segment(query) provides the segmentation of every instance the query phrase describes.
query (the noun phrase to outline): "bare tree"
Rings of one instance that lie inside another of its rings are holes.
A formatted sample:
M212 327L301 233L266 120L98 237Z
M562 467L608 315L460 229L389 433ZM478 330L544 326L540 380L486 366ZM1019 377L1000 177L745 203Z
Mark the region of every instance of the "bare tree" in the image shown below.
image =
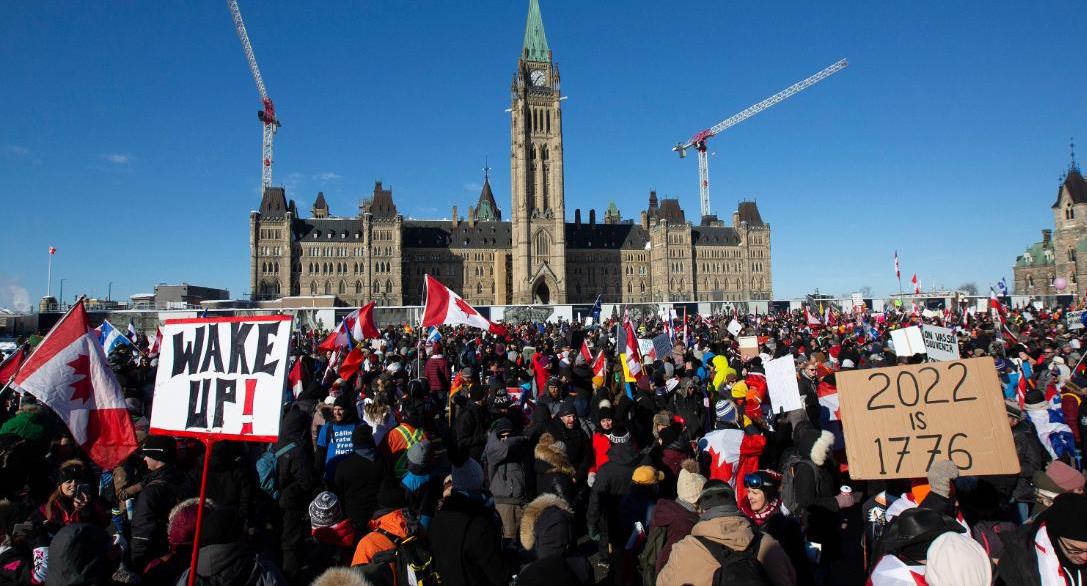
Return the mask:
M967 282L959 285L958 290L963 292L970 296L974 296L978 294L978 288L976 283L972 282Z

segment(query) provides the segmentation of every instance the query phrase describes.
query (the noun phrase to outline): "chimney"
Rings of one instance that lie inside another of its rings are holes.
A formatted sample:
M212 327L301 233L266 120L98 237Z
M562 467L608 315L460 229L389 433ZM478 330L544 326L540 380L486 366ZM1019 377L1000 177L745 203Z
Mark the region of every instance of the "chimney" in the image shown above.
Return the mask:
M454 205L452 208L452 225L455 229L457 227L459 219L458 218L458 211L457 206Z
M576 208L575 211L574 218L574 224L580 226L581 222L581 212L580 208Z
M644 229L649 229L649 220L648 215L646 211L642 211L641 214L641 223Z
M1040 232L1042 232L1042 237L1043 245L1047 245L1050 243L1052 231L1049 229L1044 229Z
M594 226L596 222L596 218L595 209L590 209L589 212L589 225Z
M475 209L470 206L468 212L468 227L474 227L476 218Z

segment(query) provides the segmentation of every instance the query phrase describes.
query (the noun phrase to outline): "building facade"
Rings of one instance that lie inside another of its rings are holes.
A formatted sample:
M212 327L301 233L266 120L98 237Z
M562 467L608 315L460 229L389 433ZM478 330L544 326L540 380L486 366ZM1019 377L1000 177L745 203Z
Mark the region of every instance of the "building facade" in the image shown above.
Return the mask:
M1073 159L1058 188L1056 201L1050 206L1054 219L1054 229L1042 229L1041 240L1031 245L1016 260L1014 268L1014 292L1020 295L1043 296L1068 295L1083 295L1087 287L1087 183ZM1054 285L1058 277L1065 279L1067 288L1059 291Z
M565 211L563 131L559 70L548 45L537 0L530 0L524 40L511 85L510 218L505 221L486 174L479 199L462 218L454 205L449 221L406 220L397 211L392 192L379 181L354 216L333 216L321 192L304 219L281 186L264 192L259 210L250 214L250 284L253 299L333 295L337 304L356 306L375 300L379 305L414 305L422 303L423 275L432 274L472 303L483 305L591 303L601 294L606 302L769 300L772 294L770 230L753 201L740 202L728 226L714 217L701 218L697 225L687 221L677 199L659 199L652 190L639 219L624 219L613 201L598 224L595 210L574 210L571 223Z

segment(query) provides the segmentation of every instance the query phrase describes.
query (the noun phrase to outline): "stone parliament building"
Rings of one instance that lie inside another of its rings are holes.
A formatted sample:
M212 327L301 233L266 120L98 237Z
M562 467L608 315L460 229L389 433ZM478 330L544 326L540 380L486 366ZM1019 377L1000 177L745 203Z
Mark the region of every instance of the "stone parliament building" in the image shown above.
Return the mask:
M392 191L377 181L372 196L361 202L355 216L332 216L322 193L317 195L308 218L302 217L281 186L265 190L259 210L250 213L250 286L254 301L298 297L333 296L335 305L360 306L372 300L387 306L422 304L423 275L432 274L471 303L481 305L569 304L593 303L598 294L610 303L771 300L770 225L764 222L754 201L740 202L728 226L714 216L702 217L697 225L687 221L677 199L661 198L650 190L646 208L637 220L624 220L613 201L598 222L596 211L575 209L569 222L565 208L563 134L559 71L548 45L537 0L530 0L524 40L511 87L511 208L505 220L486 174L478 202L462 218L454 206L450 221L407 220L398 213Z

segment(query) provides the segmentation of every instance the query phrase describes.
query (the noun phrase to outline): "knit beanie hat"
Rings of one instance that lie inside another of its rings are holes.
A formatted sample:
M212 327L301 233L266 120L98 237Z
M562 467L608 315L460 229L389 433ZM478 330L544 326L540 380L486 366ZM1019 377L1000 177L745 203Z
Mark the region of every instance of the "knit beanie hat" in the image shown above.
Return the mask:
M688 459L683 462L677 478L677 495L678 499L692 505L698 502L700 494L707 479L698 472L698 465L694 460Z
M352 433L352 446L356 449L367 446L374 447L373 430L367 423L360 423Z
M992 580L992 565L988 555L983 547L968 535L952 532L948 532L940 535L928 546L924 580L930 586L988 586Z
M327 491L323 491L311 502L308 509L312 527L328 527L334 525L343 519L343 515L338 497L334 493Z
M736 506L736 499L734 490L728 483L715 479L708 481L704 484L699 496L698 503L703 511L719 506Z
M462 465L452 467L452 477L453 489L465 492L476 491L482 488L484 477L482 468L478 462L472 458L468 458Z
M199 499L195 498L185 500L173 507L168 516L168 543L171 549L175 550L181 545L191 545L194 538L199 504ZM215 503L209 499L205 499L205 509L209 511L215 509Z
M408 470L416 474L423 474L431 468L433 451L430 440L423 439L415 444L407 450Z
M1054 500L1052 505L1042 516L1047 524L1047 529L1052 540L1062 537L1077 541L1087 541L1087 495L1072 493L1066 493L1058 496Z
M737 421L737 412L735 404L731 400L725 399L721 399L716 402L715 407L715 411L716 421L735 424Z
M1072 467L1059 460L1054 460L1045 468L1045 475L1057 486L1061 489L1061 492L1071 492L1084 489L1085 485L1085 479L1082 474Z

